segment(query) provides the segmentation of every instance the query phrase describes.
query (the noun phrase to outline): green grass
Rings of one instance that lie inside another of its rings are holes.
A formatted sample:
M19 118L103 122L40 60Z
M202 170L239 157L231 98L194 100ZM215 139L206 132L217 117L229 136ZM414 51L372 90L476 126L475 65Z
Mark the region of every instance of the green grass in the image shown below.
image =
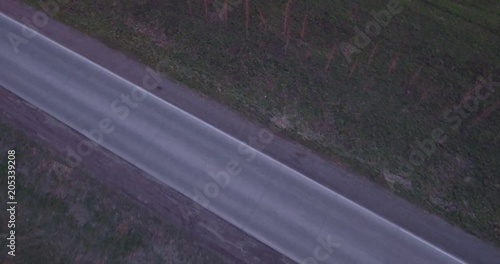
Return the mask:
M7 256L7 247L0 248L0 254L5 257L4 263L168 263L226 263L223 259L192 241L192 237L182 230L170 225L150 214L146 209L135 206L127 197L108 188L95 180L84 171L79 169L69 170L66 174L57 173L51 168L56 162L65 166L64 161L48 150L30 140L20 131L11 128L0 122L0 175L7 175L7 149L16 149L16 199L17 203L16 220L16 257ZM2 238L9 232L7 225L8 215L4 213L1 217L0 233ZM7 191L7 176L0 180L0 189ZM5 205L7 201L7 194L0 196L0 203Z
M497 1L404 1L404 8L361 53L354 57L354 72L341 54L336 54L327 72L323 71L331 47L354 37L354 25L363 28L372 18L369 12L385 9L388 1L378 0L361 2L316 0L308 1L294 1L290 15L291 39L285 54L286 37L281 34L285 1L250 1L251 13L249 33L246 37L244 4L236 5L228 14L228 21L220 22L210 8L212 18L206 21L201 2L194 4L190 16L187 1L90 0L86 1L69 1L55 17L61 21L91 35L145 63L154 66L164 57L169 58L160 70L193 88L206 94L265 126L271 125L273 117L287 116L291 124L286 130L287 135L328 157L341 162L383 184L387 185L384 170L398 175L398 156L408 159L416 140L429 138L434 128L443 128L449 135L449 139L405 180L411 181L411 189L396 184L394 191L472 233L500 244L500 184L498 175L500 148L498 110L483 118L477 119L485 109L491 109L500 99L498 91L481 104L479 111L469 117L458 131L452 131L442 117L444 111L458 104L465 93L470 90L478 77L492 74L495 81L500 80L500 40L498 27L500 7ZM303 17L307 14L308 20L305 38L299 39ZM259 8L269 26L266 31L259 26ZM162 35L170 44L163 45L157 41ZM368 62L375 46L376 50L368 68ZM25 0L35 6L37 1Z

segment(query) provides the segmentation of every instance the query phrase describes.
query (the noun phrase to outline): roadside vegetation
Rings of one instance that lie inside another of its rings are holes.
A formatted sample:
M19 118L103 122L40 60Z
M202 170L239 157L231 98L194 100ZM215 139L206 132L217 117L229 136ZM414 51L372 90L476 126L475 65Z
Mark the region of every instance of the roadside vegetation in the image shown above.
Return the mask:
M59 8L55 18L101 40L108 45L152 66L167 57L160 70L172 77L228 106L265 126L280 125L289 137L317 151L328 158L344 164L432 212L436 213L469 232L500 245L500 85L500 29L500 5L498 1L450 0L428 1L400 1L402 10L396 14L361 48L347 60L342 51L346 44L355 44L356 27L363 31L368 23L375 20L371 13L388 10L389 0L357 1L338 1L316 0L305 1L223 0L94 0L82 1L70 0ZM489 95L475 101L478 91L485 95L489 78L495 83ZM35 0L24 1L39 8Z
M194 243L190 236L150 214L148 210L134 205L128 197L104 186L91 177L82 169L75 169L65 174L55 169L57 163L67 165L53 153L24 136L22 132L11 128L0 122L0 175L4 176L0 181L0 189L4 192L0 197L0 204L7 205L7 150L12 149L16 150L16 199L17 203L16 222L16 257L7 256L8 247L3 246L0 250L0 263L14 263L157 263L227 263L217 255ZM10 229L7 229L8 214L2 212L1 217L0 234L2 241L6 241Z

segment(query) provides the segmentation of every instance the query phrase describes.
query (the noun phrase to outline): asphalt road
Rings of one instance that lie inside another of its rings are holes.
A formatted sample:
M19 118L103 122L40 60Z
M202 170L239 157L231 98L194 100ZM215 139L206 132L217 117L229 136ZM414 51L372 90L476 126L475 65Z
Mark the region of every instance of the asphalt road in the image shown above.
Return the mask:
M264 131L256 135L254 148L230 136L136 86L131 83L41 35L29 39L19 46L23 50L16 53L12 42L18 40L12 33L22 36L23 26L0 14L0 86L4 87L88 137L96 140L104 147L173 188L203 205L211 211L266 244L299 263L465 263L459 259L311 180L305 176L256 150L272 141L272 135ZM92 155L83 141L79 146L68 146L81 156ZM154 77L145 76L147 82L154 85Z

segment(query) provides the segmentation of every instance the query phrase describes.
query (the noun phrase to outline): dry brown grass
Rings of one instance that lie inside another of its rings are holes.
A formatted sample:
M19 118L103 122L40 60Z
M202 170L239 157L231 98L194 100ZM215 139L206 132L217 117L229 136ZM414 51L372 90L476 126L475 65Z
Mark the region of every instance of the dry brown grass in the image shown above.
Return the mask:
M288 0L288 1L285 7L285 10L283 18L283 36L284 34L286 44L285 45L285 55L287 54L288 48L290 41L291 36L290 17L291 8L292 0Z
M305 14L303 18L301 31L300 34L300 38L303 42L305 35L306 31L307 19L307 14Z
M464 93L461 99L460 105L464 106L466 102L469 98L474 96L479 90L480 89L484 86L486 81L483 79L481 79L477 81L473 88Z
M259 9L261 8L256 8L258 9L260 21L259 26L265 31L269 30L268 29L268 26L263 14L261 10Z
M475 119L473 121L470 126L474 126L486 119L494 112L500 108L500 101L496 101L496 102L486 109Z
M327 56L327 62L323 70L323 71L325 74L328 70L332 60L334 59L336 51L336 44L334 43L330 51Z
M285 36L286 43L285 46L285 55L287 54L288 48L290 42L291 36L291 28L288 28L286 33Z
M223 13L223 19L224 23L226 23L228 18L228 13L229 9L228 0L225 0L224 4Z
M246 34L247 39L248 37L249 22L250 16L250 0L245 0L245 22Z
M123 221L115 228L115 232L120 235L124 235L128 233L129 232L129 228L128 224L124 221Z
M283 35L287 35L289 28L290 20L290 16L291 6L292 0L288 0L287 5L286 3L283 19Z
M354 60L356 61L352 64L349 75L347 79L348 82L351 78L357 66L358 62L358 60Z
M428 99L430 95L434 93L435 90L434 87L426 88L428 87L424 86L421 89L421 95L418 102L414 104L413 108L414 107L415 108L419 106Z
M365 71L369 69L369 67L371 64L373 60L374 56L378 49L379 45L379 43L377 43L372 49L370 53L370 54Z
M205 19L208 19L208 0L203 0L204 9L205 15Z
M372 90L373 86L373 84L369 82L367 82L363 87L363 88L362 90L366 92L368 92Z
M398 53L395 55L394 55L391 61L388 66L388 75L391 75L392 71L393 72L397 65L400 57L400 54Z

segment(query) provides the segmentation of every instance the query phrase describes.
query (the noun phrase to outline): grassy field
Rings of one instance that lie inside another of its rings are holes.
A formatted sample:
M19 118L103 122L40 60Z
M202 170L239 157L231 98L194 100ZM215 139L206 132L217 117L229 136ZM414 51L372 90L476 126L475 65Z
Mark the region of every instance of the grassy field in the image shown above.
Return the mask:
M193 88L206 94L266 126L276 123L287 131L288 136L334 160L341 162L408 199L445 218L468 231L500 245L500 121L500 88L497 83L489 93L483 79L500 82L500 5L498 1L449 0L429 1L401 1L401 12L393 15L390 21L361 48L347 60L343 53L347 43L355 44L356 27L364 31L366 25L374 19L370 13L388 9L389 0L357 1L322 1L205 0L201 1L183 0L93 0L83 1L69 0L57 13L55 18L93 36L143 62L155 66L161 58L169 58L162 65L161 71ZM433 142L422 150L418 142ZM478 91L483 95L481 100L473 101ZM24 0L36 7L38 1ZM469 107L464 113L458 113L464 106Z
M54 164L59 163L65 165L63 159L59 160L54 154L26 138L21 132L0 123L0 175L4 176L0 182L0 189L4 192L0 197L0 204L5 205L7 201L7 150L12 149L16 150L16 199L17 203L16 220L16 257L7 256L8 248L2 243L0 263L13 263L151 263L226 263L219 256L194 243L188 235L156 218L143 208L132 205L127 197L105 187L82 171L73 170L67 174L55 173ZM6 241L8 232L7 227L8 214L2 213L0 231L2 241Z

